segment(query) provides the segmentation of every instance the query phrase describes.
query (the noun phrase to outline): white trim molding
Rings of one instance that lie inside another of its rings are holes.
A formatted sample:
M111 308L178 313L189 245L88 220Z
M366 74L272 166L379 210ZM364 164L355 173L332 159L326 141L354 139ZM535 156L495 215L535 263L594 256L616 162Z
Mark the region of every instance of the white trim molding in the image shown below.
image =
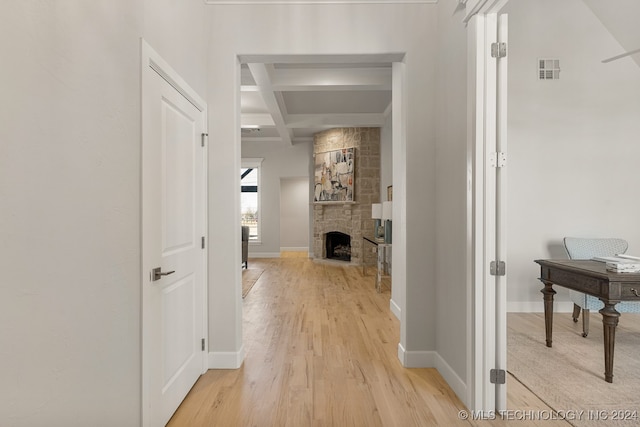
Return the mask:
M239 351L235 352L208 352L208 369L236 369L240 368L243 362L244 358L244 345L242 345Z
M398 344L398 357L404 368L435 368L460 399L467 395L468 389L466 384L449 364L435 351L406 351L401 344Z
M401 318L401 309L399 305L392 299L390 299L390 309L391 311L395 316L399 321Z
M280 247L280 251L283 252L307 252L308 254L309 249L308 247Z
M434 351L406 351L400 342L398 345L398 357L404 368L437 368L436 363L437 353Z
M436 369L460 399L467 395L467 386L465 383L450 365L436 352Z
M249 257L250 258L280 258L282 253L278 252L251 252L250 250Z
M459 3L465 6L465 16L463 20L464 23L468 23L469 21L474 15L479 14L496 13L501 10L508 1L509 0L466 0L463 2L459 1Z
M507 302L507 313L544 313L544 307L542 299L539 301L515 301ZM571 313L573 310L573 301L554 301L553 310L556 313Z
M257 168L261 167L264 158L241 158L241 167L244 168Z

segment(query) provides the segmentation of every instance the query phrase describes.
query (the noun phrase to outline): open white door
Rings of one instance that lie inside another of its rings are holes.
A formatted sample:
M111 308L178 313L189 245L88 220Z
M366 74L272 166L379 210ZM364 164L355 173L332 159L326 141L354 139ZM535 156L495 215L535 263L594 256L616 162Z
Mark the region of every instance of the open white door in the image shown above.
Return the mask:
M206 252L204 242L206 233L206 149L204 142L206 123L206 105L143 40L142 95L142 269L142 355L143 425L153 427L165 425L200 375L206 370Z
M473 294L474 313L473 322L472 368L473 384L471 402L474 410L483 411L490 418L496 411L506 410L506 223L506 162L507 60L506 53L507 31L507 17L487 10L469 18L470 74L472 137L473 191Z
M506 55L506 50L508 35L508 17L505 13L497 16L497 30L498 52L496 71L496 147L495 208L495 241L495 259L502 263L506 266L507 256L507 204L506 200L507 190L507 74L508 57ZM495 369L503 374L506 382L507 358L507 289L507 272L506 267L499 266L500 274L495 276L496 326L496 340ZM496 411L503 411L507 409L507 385L498 383L496 387Z

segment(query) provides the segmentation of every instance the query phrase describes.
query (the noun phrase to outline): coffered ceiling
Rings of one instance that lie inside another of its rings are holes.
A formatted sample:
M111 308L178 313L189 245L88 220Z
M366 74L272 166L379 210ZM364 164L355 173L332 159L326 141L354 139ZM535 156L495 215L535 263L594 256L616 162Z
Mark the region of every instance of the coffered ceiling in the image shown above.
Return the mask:
M295 58L280 62L275 57L272 62L257 61L248 57L241 67L241 113L242 141L283 141L286 145L312 141L313 134L326 129L338 127L381 127L391 110L392 88L392 63L386 57L376 58L368 57L363 60L351 57L339 58L307 58L297 63Z

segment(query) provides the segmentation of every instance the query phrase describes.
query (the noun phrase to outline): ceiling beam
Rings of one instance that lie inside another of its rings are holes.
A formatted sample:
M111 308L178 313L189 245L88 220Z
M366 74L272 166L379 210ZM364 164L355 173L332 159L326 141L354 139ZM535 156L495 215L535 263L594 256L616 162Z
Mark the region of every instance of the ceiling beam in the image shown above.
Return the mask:
M286 126L291 129L300 128L329 127L374 127L383 126L385 122L385 113L357 113L353 114L288 114Z
M255 63L262 63L301 64L373 64L399 62L403 62L405 58L405 53L388 53L384 54L333 54L327 55L305 54L294 55L290 54L276 55L238 55L240 62L244 64ZM383 0L387 2L390 0Z
M392 91L392 67L377 67L375 68L289 68L275 69L272 78L272 86L275 91L356 91L371 90Z
M279 137L263 137L257 136L259 137L242 136L242 142L255 142L259 143L266 142L282 142L281 138Z
M241 116L241 127L246 127L250 126L255 127L274 127L275 125L274 121L271 115L266 113L242 113Z
M272 86L273 65L260 63L249 63L248 66L260 91L266 106L273 119L276 128L283 141L289 145L292 145L292 139L293 135L291 130L285 124L285 118L286 112L282 112L278 98L279 94L275 92Z

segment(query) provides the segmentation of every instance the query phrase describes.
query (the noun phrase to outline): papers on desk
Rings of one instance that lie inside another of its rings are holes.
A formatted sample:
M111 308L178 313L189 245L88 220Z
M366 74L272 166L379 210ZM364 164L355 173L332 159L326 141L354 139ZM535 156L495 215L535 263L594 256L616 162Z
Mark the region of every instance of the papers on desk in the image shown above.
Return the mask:
M595 257L591 259L606 263L606 269L609 271L619 273L640 273L640 257L622 254L617 254L616 256L610 257Z

